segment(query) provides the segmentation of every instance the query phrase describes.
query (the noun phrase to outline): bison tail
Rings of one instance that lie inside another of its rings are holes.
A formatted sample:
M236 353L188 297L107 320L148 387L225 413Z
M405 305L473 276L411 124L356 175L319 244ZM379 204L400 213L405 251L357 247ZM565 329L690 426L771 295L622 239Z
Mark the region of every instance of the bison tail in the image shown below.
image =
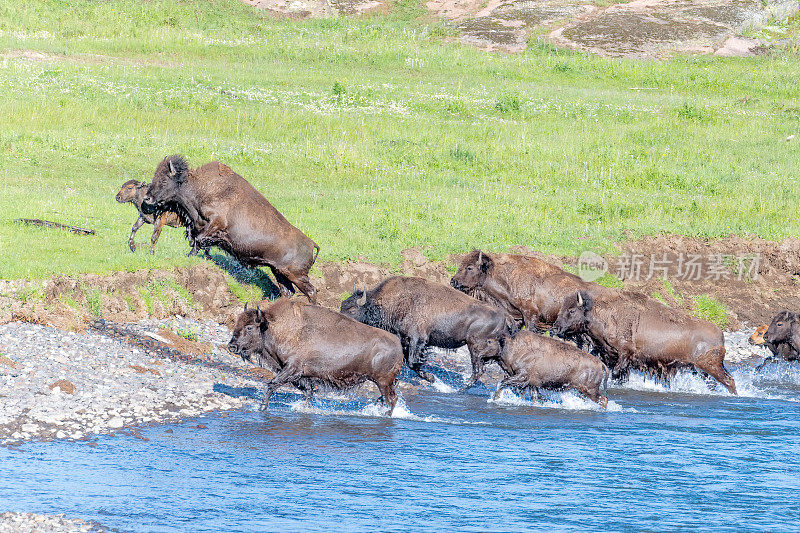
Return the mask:
M602 386L603 384L603 391L607 393L608 387L608 380L610 376L610 372L608 366L603 363L602 362L604 375Z
M313 243L313 244L315 251L312 261L312 265L316 262L320 249L320 247L315 243Z

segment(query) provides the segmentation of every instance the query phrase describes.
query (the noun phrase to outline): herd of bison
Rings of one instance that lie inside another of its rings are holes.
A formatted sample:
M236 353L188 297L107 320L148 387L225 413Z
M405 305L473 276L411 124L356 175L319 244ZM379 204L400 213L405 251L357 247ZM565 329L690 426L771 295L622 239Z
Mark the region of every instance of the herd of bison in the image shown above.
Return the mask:
M496 394L507 386L538 399L540 389L573 388L604 407L608 403L603 393L609 376L622 380L633 369L666 381L683 367L719 381L731 394L736 394L736 384L724 365L724 336L719 326L667 306L643 294L603 287L541 260L525 256L474 251L464 257L449 286L416 277L392 276L371 289L354 287L352 295L343 302L338 312L316 305L316 292L308 276L320 247L285 219L250 183L223 164L215 161L191 170L184 156L170 155L158 164L151 184L127 181L116 196L118 203L132 202L139 212L128 243L135 250L134 234L145 222L156 226L151 241L151 254L164 225L186 228L192 255L216 245L247 267L268 266L283 297L274 302L247 306L236 322L228 350L275 372L264 393L265 407L274 391L286 383L296 386L309 400L318 384L344 389L369 380L377 386L391 415L397 400L395 382L404 361L421 379L433 382L435 378L423 369L430 348L454 349L467 345L473 373L461 391L470 388L481 378L485 363L495 361L505 373ZM781 312L770 325L759 329L750 341L767 345L775 356L794 361L800 354L800 321L795 313ZM297 289L309 299L309 304L290 298Z

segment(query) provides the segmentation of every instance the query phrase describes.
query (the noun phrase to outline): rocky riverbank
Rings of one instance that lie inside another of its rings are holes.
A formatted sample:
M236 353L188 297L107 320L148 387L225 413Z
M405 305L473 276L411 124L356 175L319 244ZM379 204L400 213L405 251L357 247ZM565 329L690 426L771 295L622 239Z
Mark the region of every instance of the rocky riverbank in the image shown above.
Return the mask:
M0 533L99 533L109 531L104 527L96 523L78 519L67 518L62 515L52 515L28 513L6 512L0 515Z
M209 411L240 408L252 402L213 391L215 385L222 384L234 387L257 386L258 382L225 371L169 359L94 331L79 333L22 322L13 322L0 327L0 444L11 445L31 440L90 439L97 434L134 429L139 426L169 422L193 417ZM217 345L228 341L230 334L226 328L210 323L176 319L166 321L144 321L133 325L133 329L186 351L203 351L204 358L221 361L235 368L243 364ZM180 338L176 331L198 340Z

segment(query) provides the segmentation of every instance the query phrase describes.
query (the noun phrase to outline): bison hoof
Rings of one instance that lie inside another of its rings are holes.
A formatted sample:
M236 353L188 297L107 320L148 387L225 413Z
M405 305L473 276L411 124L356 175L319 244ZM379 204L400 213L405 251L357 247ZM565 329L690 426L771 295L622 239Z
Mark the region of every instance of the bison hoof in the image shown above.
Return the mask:
M131 251L131 252L135 252L136 248L136 244L132 241L129 241L129 247Z

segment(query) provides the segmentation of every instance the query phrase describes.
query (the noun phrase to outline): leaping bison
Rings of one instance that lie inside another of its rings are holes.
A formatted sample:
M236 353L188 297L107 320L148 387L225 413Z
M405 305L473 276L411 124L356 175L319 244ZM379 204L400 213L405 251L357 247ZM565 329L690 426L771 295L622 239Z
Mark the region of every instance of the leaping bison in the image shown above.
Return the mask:
M142 206L145 213L177 212L189 229L193 244L190 254L196 254L198 248L220 247L247 267L269 266L274 276L282 296L287 297L292 295L296 286L313 304L316 292L309 278L309 271L316 259L320 247L295 227L258 191L247 181L225 164L212 162L192 170L183 156L173 155L165 158L158 166Z
M372 290L354 290L353 294L342 303L341 312L363 323L389 331L400 338L408 366L423 379L433 383L434 377L421 369L427 347L454 349L467 345L470 353L472 368L472 376L462 391L475 384L482 374L485 363L492 360L498 361L500 352L509 334L515 331L514 323L504 312L468 296L450 287L420 278L395 276L385 280Z
M587 333L602 360L610 367L615 378L626 375L632 368L669 378L680 368L694 368L709 375L724 385L732 394L736 394L736 384L723 364L725 352L723 333L719 327L707 321L698 319L684 312L670 308L641 294L624 291L606 291L593 296L584 290L567 296L554 326L556 333Z
M341 314L319 306L292 301L281 298L264 310L259 307L245 310L238 318L228 349L246 360L258 355L260 365L276 369L277 373L267 386L264 401L265 409L274 391L286 384L294 384L304 391L308 400L316 382L340 389L352 387L368 380L376 384L391 416L397 401L395 380L402 367L403 355L402 348L397 337L382 330L360 323Z

